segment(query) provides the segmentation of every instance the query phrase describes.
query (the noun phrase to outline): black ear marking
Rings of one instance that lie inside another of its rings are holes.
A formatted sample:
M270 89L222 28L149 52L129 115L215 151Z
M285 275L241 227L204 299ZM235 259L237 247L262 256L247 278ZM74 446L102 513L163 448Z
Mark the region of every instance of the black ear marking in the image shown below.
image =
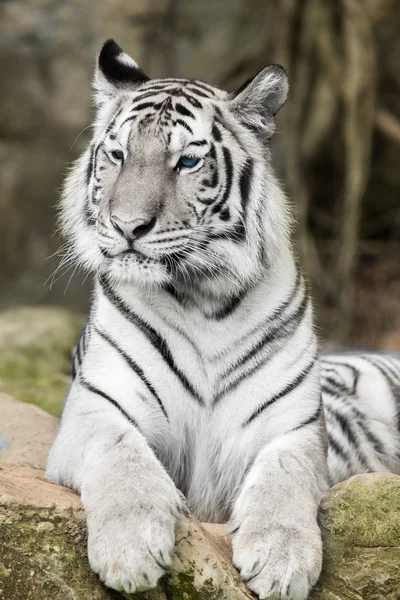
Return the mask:
M123 51L113 39L109 39L104 44L100 52L98 59L98 66L101 72L110 83L117 84L138 84L146 82L150 79L138 65L127 55Z

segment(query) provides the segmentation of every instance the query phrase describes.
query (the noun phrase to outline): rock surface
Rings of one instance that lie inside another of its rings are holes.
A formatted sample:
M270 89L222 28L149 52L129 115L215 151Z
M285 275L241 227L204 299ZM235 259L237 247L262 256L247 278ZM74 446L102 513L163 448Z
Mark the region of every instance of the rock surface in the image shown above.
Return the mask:
M58 426L58 419L33 405L19 402L6 394L0 393L0 461L34 469L44 469L47 456Z
M84 515L78 497L69 490L46 482L41 474L2 463L0 467L0 598L6 600L75 600L131 598L135 597L144 600L248 600L253 597L244 587L230 561L230 548L222 526L201 524L192 517L185 517L178 528L171 573L162 579L157 589L143 594L122 596L115 592L106 590L90 570L86 554L86 533ZM324 572L309 600L399 600L400 593L400 476L388 474L372 474L355 477L332 488L322 506L321 515L325 546Z
M333 487L323 502L321 509L321 519L324 535L324 564L322 577L312 596L312 600L400 600L400 476L388 473L374 473L354 477Z
M0 393L0 460L7 461L0 463L0 600L114 600L130 597L105 589L90 570L87 559L85 519L78 496L69 490L45 481L42 472L47 451L55 432L58 420L36 407L16 401ZM325 547L323 572L320 580L309 600L400 600L400 477L389 473L356 476L332 488L322 504L320 515ZM188 515L179 525L171 573L162 579L157 589L134 597L144 600L248 600L253 597L244 587L232 565L229 541L221 525L202 524ZM16 465L29 466L29 471Z
M11 465L0 464L0 598L6 600L101 600L123 598L121 594L106 589L90 570L86 554L86 532L84 515L77 496L69 490L49 483L40 475ZM195 518L187 516L182 520L178 529L171 573L163 579L156 590L132 596L146 600L247 600L251 598L230 561L229 548L222 534L217 542ZM214 536L217 530L213 526Z
M81 317L71 312L62 309L46 307L26 307L0 312L0 391L9 393L17 397L22 401L32 403L59 417L68 383L69 375L70 355L83 321Z

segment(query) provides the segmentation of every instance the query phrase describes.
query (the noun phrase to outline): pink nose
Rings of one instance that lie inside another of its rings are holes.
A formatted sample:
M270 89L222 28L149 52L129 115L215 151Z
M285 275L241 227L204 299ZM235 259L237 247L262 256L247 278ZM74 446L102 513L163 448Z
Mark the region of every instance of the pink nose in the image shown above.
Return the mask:
M127 222L114 215L111 216L111 221L114 228L121 235L130 242L135 240L147 234L155 225L156 221L156 216L147 221L140 218Z

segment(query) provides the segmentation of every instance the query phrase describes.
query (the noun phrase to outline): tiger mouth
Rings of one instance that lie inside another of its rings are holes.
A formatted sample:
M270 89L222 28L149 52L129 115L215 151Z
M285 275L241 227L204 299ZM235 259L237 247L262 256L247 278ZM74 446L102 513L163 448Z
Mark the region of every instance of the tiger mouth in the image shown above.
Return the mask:
M129 248L119 252L113 254L103 248L100 248L101 254L106 258L110 260L115 260L123 258L126 256L133 256L141 260L149 260L161 263L168 262L169 259L181 260L185 257L185 253L178 250L174 252L160 254L157 256L150 255L140 251L135 248Z
M100 248L101 253L105 258L110 259L115 259L120 258L126 255L140 255L144 257L145 257L145 255L137 250L137 249L130 248L114 254L111 253L107 250L103 248Z
M110 254L106 249L101 249L101 252L106 261L103 267L107 270L112 264L119 265L126 264L127 267L129 263L149 267L153 266L155 267L161 265L162 261L158 259L143 253L135 249L130 248L114 254ZM130 261L128 263L125 261Z

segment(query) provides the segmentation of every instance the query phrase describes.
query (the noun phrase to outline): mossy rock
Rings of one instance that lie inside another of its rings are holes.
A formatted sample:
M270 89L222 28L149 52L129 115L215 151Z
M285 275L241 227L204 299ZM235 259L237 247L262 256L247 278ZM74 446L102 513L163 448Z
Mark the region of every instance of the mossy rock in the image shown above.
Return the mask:
M44 481L43 474L0 463L0 600L115 600L124 598L142 600L250 600L254 597L246 590L231 562L229 543L221 526L206 526L187 514L179 525L170 573L161 579L156 589L133 595L124 595L105 588L91 571L87 560L85 519L78 497L69 490ZM325 550L323 572L320 580L310 596L310 600L400 600L400 476L385 473L357 476L332 488L323 502L321 509L321 519Z
M183 517L178 527L172 564L171 573L161 579L156 589L142 593L126 595L105 588L90 569L86 551L87 538L84 514L77 495L69 490L45 481L43 475L0 462L0 600L118 600L126 599L145 600L251 600L251 596L231 564L227 542L217 541L202 526L197 520L188 514Z
M90 569L87 559L86 544L87 537L84 514L73 494L68 489L59 493L56 486L43 481L27 471L8 465L0 465L0 600L109 600L114 598ZM37 493L37 500L32 499Z
M321 579L312 596L312 600L400 600L400 476L388 473L374 473L366 475L358 475L333 487L322 503L320 514L324 539L324 564Z
M54 415L59 416L68 384L71 352L83 322L83 318L75 314L62 309L50 307L26 307L0 312L0 391L6 392L25 402L33 403Z

